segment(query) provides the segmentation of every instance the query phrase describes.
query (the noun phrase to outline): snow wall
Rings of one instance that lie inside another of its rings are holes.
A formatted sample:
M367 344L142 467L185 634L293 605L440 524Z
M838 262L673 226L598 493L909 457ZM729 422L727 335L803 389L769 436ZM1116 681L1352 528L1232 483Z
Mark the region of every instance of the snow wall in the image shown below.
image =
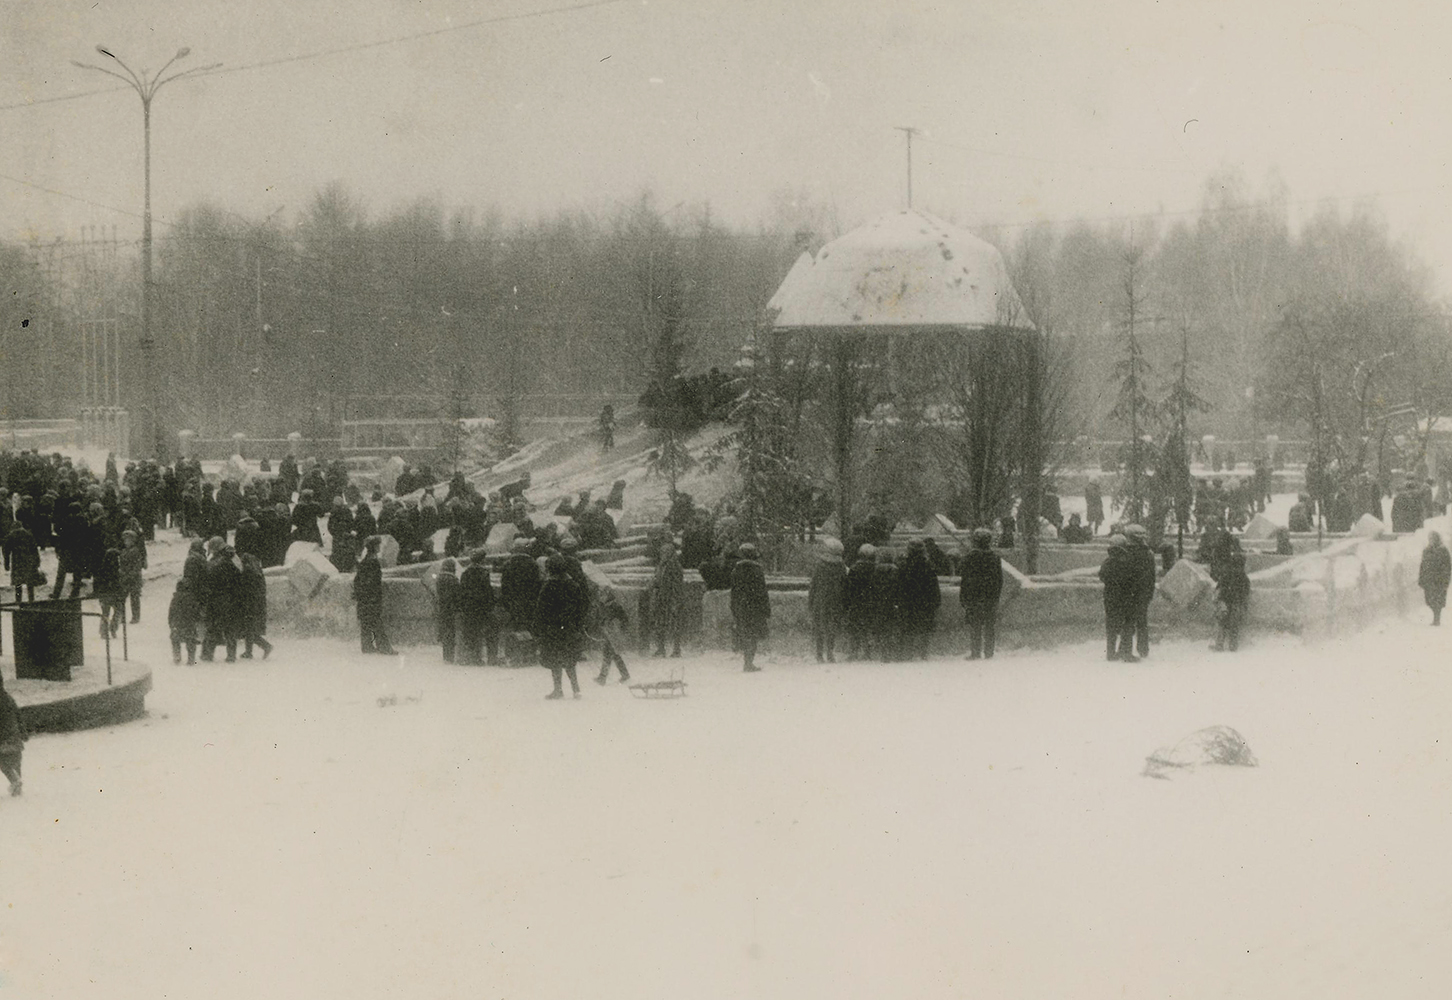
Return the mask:
M1445 517L1430 520L1421 532L1399 536L1353 537L1331 542L1320 551L1292 557L1251 574L1252 592L1246 631L1289 631L1313 638L1361 628L1380 616L1407 613L1422 604L1416 576L1428 529L1452 537L1452 521ZM1037 647L1103 637L1102 587L1089 566L1056 578L1026 577L1008 562L998 630L1000 645ZM332 635L354 639L357 633L351 574L340 574L319 553L268 574L269 629L281 635ZM1183 560L1162 578L1149 612L1152 629L1162 635L1209 639L1215 632L1213 584L1203 566ZM434 600L432 582L438 563L392 567L385 571L385 625L396 644L434 643ZM804 578L771 578L772 634L768 647L783 653L809 653L812 645ZM731 648L729 593L721 591L706 592L697 573L687 572L685 635L709 648ZM613 581L635 629L639 622L639 598L652 573L642 553L633 549L594 554ZM956 584L944 583L932 649L941 653L961 653L968 645Z

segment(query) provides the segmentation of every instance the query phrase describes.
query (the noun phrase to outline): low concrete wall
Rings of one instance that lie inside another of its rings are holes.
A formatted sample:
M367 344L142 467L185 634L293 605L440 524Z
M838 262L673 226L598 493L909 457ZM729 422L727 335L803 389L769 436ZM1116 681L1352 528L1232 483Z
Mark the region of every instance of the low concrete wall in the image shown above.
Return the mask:
M1422 602L1415 580L1427 529L1452 537L1452 524L1446 517L1429 521L1423 532L1388 539L1343 538L1321 551L1282 560L1254 573L1246 630L1290 632L1315 637L1362 628L1382 615L1407 613ZM1036 647L1103 637L1102 586L1091 573L1061 579L1026 578L1009 563L999 622L999 641L1005 648ZM357 636L350 575L315 576L295 570L268 574L269 624L276 634ZM385 625L394 641L405 645L434 643L434 603L430 571L436 564L392 568L385 573ZM1215 631L1213 596L1200 567L1189 587L1165 586L1150 607L1151 635L1211 638ZM811 636L804 577L771 578L772 634L768 648L791 653L810 653ZM732 641L728 591L706 592L698 574L687 572L684 635L708 648L729 649ZM944 581L933 645L935 652L959 653L968 647L956 582ZM639 596L649 583L648 569L610 563L614 585L636 631L639 626ZM1187 594L1180 604L1170 595Z

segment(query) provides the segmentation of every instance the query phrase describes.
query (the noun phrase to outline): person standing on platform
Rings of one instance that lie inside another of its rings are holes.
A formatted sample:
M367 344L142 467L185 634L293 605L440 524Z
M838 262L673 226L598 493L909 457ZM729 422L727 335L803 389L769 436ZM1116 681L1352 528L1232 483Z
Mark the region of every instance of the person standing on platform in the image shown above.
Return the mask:
M739 558L731 571L730 606L737 637L744 656L744 672L758 672L761 668L754 663L758 642L767 636L770 613L770 602L763 568L758 560L758 551L753 543L744 543L738 548Z
M34 602L34 587L45 583L40 568L41 564L40 551L33 533L23 524L16 521L3 539L4 567L9 571L11 584L14 588L16 601L27 600Z
M602 450L607 452L613 449L614 445L615 417L613 405L608 403L603 406L598 419L599 432L601 436Z
M960 569L960 603L963 608L970 639L969 659L992 658L996 647L996 619L1003 578L1001 557L992 549L993 535L988 528L978 528L973 532L971 549L962 555Z
M1418 585L1423 591L1425 600L1433 615L1432 625L1439 626L1441 613L1446 604L1447 593L1452 576L1452 557L1443 543L1439 532L1428 532L1427 544L1423 551L1419 569Z
M813 571L808 590L808 608L813 630L816 659L818 663L835 662L834 649L837 633L841 629L845 614L845 595L846 573L842 558L843 546L840 540L828 537L823 543L818 562Z
M379 558L381 539L378 535L371 535L365 540L363 556L359 561L354 580L353 594L359 622L362 652L368 654L397 655L391 645L384 629L382 567Z

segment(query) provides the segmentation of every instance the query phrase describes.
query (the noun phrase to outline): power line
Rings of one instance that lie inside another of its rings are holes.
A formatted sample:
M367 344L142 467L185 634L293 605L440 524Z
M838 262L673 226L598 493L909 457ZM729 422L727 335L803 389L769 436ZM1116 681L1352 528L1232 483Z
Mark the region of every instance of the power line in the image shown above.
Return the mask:
M0 173L0 178L8 181L56 196L113 212L137 218L143 218L142 214L91 200L87 198L44 186L28 180Z
M625 3L628 0L587 0L580 3L538 10L480 18L439 28L367 42L319 50L312 52L272 58L234 66L222 66L217 69L195 74L193 80L313 60L400 44L487 25L537 18L556 14L577 12ZM68 95L61 95L2 105L0 111L11 111L130 89L124 86L97 89Z

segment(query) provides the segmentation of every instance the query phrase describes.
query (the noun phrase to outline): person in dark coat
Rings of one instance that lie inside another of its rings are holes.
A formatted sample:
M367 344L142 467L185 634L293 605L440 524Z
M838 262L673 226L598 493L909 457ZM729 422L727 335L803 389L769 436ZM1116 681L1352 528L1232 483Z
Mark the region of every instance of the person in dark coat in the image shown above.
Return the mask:
M580 647L586 609L586 597L572 577L567 560L561 555L552 555L546 561L546 575L537 599L535 618L535 634L538 640L541 663L552 671L553 689L546 699L554 700L563 698L562 679L567 674L575 698L581 697L575 666Z
M100 602L101 618L100 628L102 637L114 637L119 634L121 620L124 616L125 595L121 578L120 551L115 548L107 548L103 554L93 580L93 594Z
M22 773L23 747L29 735L26 725L16 702L0 681L0 772L8 779L10 796L20 796L23 790Z
M849 643L848 661L856 660L859 656L870 657L875 648L872 624L874 583L876 559L876 547L870 544L861 544L858 548L856 557L844 576L844 614Z
M264 548L261 525L252 514L244 514L239 520L235 531L233 548L240 558L250 554L257 556L261 562L264 556Z
M242 571L234 551L218 536L207 542L207 549L211 554L208 560L203 604L206 618L205 638L202 645L201 660L213 661L217 646L224 645L226 650L226 662L235 662L242 621L241 591L242 587Z
M239 584L240 607L239 616L240 631L245 647L240 657L252 659L254 646L261 648L264 660L269 657L274 646L264 637L267 627L267 584L260 561L255 554L250 553L241 557L242 568Z
M714 556L714 535L709 515L698 509L688 525L683 529L681 547L681 562L683 569L699 569Z
M941 593L938 578L927 561L925 547L921 541L915 540L909 544L898 572L899 610L902 640L902 655L918 661L927 659L931 636L936 625L937 615L941 602Z
M341 496L335 496L327 522L331 543L330 562L342 573L351 572L356 568L357 558L357 544L354 532L354 516Z
M1142 525L1132 524L1126 527L1125 532L1129 542L1129 549L1135 569L1135 596L1132 621L1135 641L1135 651L1140 658L1148 657L1149 650L1148 610L1156 589L1157 571L1155 554L1148 544L1148 532ZM1227 532L1226 537L1233 538Z
M1393 498L1391 512L1392 530L1397 533L1415 532L1423 526L1425 515L1425 506L1422 488L1412 479L1408 479L1401 490Z
M1105 521L1105 514L1101 487L1097 480L1091 479L1086 483L1084 492L1086 507L1085 521L1091 536L1096 535L1100 526Z
M535 609L542 580L542 575L538 562L530 556L531 540L516 538L513 544L513 551L502 567L499 597L506 614L508 627L514 632L533 632Z
M87 528L79 503L71 503L66 506L65 513L57 519L54 545L58 562L54 583L50 595L51 600L60 599L65 589L66 576L71 576L71 598L78 596L83 580L87 573L84 548L87 543Z
M292 528L292 541L302 541L313 542L321 545L322 541L318 520L323 514L322 508L313 500L313 491L305 488L293 509L291 518Z
M119 569L123 601L129 601L131 612L130 624L140 623L141 598L144 579L143 572L147 565L146 551L141 542L139 532L128 530L122 533L119 554Z
M187 665L195 665L198 642L198 627L202 618L202 609L194 581L184 576L177 584L168 610L168 621L174 664L181 663L181 650L184 645L187 651Z
M1138 572L1126 536L1116 534L1111 537L1106 557L1099 570L1098 575L1103 584L1103 596L1106 626L1107 659L1111 661L1139 662L1133 651L1133 619L1135 611Z
M880 661L889 662L898 659L900 654L899 643L902 634L901 597L899 582L899 572L892 550L878 547L871 593L871 605L868 618L874 644Z
M652 584L652 611L651 620L655 636L655 657L666 656L666 642L668 636L672 644L671 657L680 657L681 622L684 587L683 570L673 542L667 539L660 543L658 561Z
M15 522L3 539L3 552L5 568L9 571L11 584L14 588L16 601L24 599L34 602L34 588L44 583L44 577L41 571L40 549L32 532L22 523Z
M600 589L595 602L595 619L601 636L602 650L602 662L600 671L595 679L597 684L604 685L608 682L610 668L613 664L617 669L621 683L628 683L630 676L628 667L620 651L626 644L629 616L613 589L606 587Z
M465 664L478 665L484 662L483 653L487 651L487 664L499 665L498 648L499 629L495 615L496 598L485 551L481 548L471 555L470 564L460 575L459 620L463 650L460 659Z
M1305 494L1299 494L1297 503L1292 506L1288 514L1288 530L1297 533L1308 533L1316 530L1313 520L1311 498Z
M952 561L947 553L942 550L934 539L930 537L923 540L925 556L934 574L940 577L946 577L954 575Z
M968 659L993 658L996 646L996 619L1003 581L1002 560L998 553L992 550L993 536L988 528L978 528L973 533L971 549L963 554L960 563L960 575L959 595L969 633L970 647Z
M1238 651L1240 631L1244 620L1250 592L1250 583L1246 570L1246 565L1244 553L1236 549L1227 559L1221 569L1216 591L1218 631L1216 640L1210 648L1215 651Z
M771 610L764 571L759 561L756 546L746 542L738 548L739 558L731 571L730 606L737 638L744 656L744 672L755 672L761 669L753 663L759 641L767 636Z
M836 637L845 622L846 570L842 561L843 545L836 538L827 538L823 542L817 565L813 569L808 592L808 607L812 628L817 662L835 662L834 651Z
M1433 613L1432 625L1440 625L1440 615L1446 604L1446 596L1452 576L1452 557L1442 541L1440 534L1434 531L1428 533L1428 540L1420 561L1418 584L1423 591L1426 603Z
M379 558L381 539L378 535L369 535L365 541L363 554L355 572L353 592L359 622L362 653L376 653L386 655L396 655L384 629L382 567Z
M460 608L460 587L455 558L445 558L442 563L435 584L436 608L436 636L441 646L443 662L451 664L455 662L456 641Z

